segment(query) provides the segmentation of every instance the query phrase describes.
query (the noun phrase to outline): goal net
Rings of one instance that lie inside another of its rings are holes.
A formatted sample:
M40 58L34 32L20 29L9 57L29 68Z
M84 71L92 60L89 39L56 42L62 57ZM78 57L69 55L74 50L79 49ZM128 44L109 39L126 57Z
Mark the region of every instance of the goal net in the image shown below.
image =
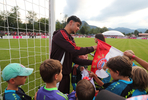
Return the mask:
M2 100L2 97L7 86L7 82L3 81L2 77L1 76L3 68L9 64L10 63L20 63L26 67L28 68L32 68L34 69L33 73L29 76L28 76L26 81L24 85L21 86L25 92L27 94L33 97L36 92L40 86L44 85L44 83L41 78L40 76L39 69L41 63L45 60L49 58L50 51L51 37L52 30L54 30L54 25L51 19L52 19L51 13L52 13L50 1L53 1L51 0L0 0L0 99Z

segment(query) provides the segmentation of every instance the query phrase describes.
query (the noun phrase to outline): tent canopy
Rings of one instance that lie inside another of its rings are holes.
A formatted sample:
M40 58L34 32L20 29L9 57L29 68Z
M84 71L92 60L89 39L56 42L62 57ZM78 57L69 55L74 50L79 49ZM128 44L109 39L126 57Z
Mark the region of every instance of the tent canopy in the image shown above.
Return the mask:
M124 34L118 31L110 30L112 31L107 31L102 33L103 35L107 35L120 36L124 36Z

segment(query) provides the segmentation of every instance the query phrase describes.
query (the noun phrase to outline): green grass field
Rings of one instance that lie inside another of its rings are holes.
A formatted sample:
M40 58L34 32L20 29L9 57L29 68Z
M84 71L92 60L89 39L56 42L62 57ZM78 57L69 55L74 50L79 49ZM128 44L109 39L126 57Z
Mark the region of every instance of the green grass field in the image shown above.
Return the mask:
M136 55L141 58L147 61L148 61L147 54L148 56L148 51L147 53L148 47L148 40L132 39L120 39L106 38L106 42L112 46L122 51L123 52L126 50L133 50ZM92 38L83 38L85 39L81 38L75 38L75 39L77 46L82 46L84 47L89 46L96 45L96 43L94 43L94 39ZM90 56L89 57L90 59L94 59ZM135 64L140 65L136 62L133 63L137 63Z
M49 58L49 40L47 39L18 39L20 40L14 39L9 39L11 40L5 39L0 39L0 67L2 71L4 67L11 62L12 63L22 63L24 66L34 68L34 70L33 74L29 76L27 82L26 80L26 84L22 86L22 87L26 93L33 97L35 93L38 88L38 86L43 85L43 83L40 77L39 72L39 67L40 65L44 60ZM106 41L107 43L124 52L126 50L133 50L137 56L147 61L148 61L147 59L148 51L147 53L148 47L148 40L129 39L115 39L107 38ZM92 46L97 44L94 42L94 38L75 38L75 43L76 41L77 46L86 47ZM0 89L3 93L7 85L8 84L1 79L1 85ZM89 59L93 60L91 59L93 59L89 54ZM140 65L136 62L133 62L137 65ZM72 91L72 87L71 85L70 91ZM88 69L90 70L90 65Z

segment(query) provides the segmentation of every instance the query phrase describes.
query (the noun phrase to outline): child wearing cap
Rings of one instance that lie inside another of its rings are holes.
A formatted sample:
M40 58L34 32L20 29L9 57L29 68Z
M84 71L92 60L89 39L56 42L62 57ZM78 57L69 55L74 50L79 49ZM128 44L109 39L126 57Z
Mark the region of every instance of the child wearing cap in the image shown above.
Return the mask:
M132 64L129 58L125 56L115 56L117 57L110 58L108 62L105 64L108 68L110 72L111 76L113 79L113 81L109 83L104 84L102 81L97 78L95 78L93 73L90 73L90 76L94 77L94 78L99 85L102 86L102 89L105 89L114 93L118 95L122 96L126 98L130 97L132 95L131 92L132 94L133 84L133 80L129 77L131 77L132 68Z
M37 96L37 100L68 100L68 98L67 94L64 94L57 89L56 84L61 81L62 77L63 77L62 72L62 67L61 63L57 60L52 59L48 59L44 61L40 66L40 74L42 78L42 79L46 84L45 86L41 87L38 91Z
M3 100L31 100L32 98L30 96L26 95L22 88L18 87L21 85L24 85L27 77L28 76L31 74L32 74L33 70L32 68L27 68L22 65L18 63L11 63L5 67L2 72L2 76L3 80L7 82L8 84L8 85L4 92Z

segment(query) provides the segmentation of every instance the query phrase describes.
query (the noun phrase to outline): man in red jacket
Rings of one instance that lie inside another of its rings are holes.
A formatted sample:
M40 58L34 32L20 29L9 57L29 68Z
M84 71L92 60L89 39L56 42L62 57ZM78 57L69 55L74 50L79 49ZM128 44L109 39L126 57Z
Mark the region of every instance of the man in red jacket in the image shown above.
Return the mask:
M59 60L63 66L62 71L63 77L59 85L59 90L64 93L69 93L70 83L70 78L69 74L71 73L72 66L72 62L76 63L74 64L85 65L90 65L92 64L92 60L81 59L77 57L79 56L77 55L84 55L94 51L95 49L96 51L97 46L87 47L80 47L76 46L74 39L70 34L73 33L73 34L77 32L80 28L81 23L82 23L80 19L78 17L74 16L70 16L67 20L67 24L64 29L59 29L61 30L56 31L53 33L52 44L51 53L50 58L53 59Z

